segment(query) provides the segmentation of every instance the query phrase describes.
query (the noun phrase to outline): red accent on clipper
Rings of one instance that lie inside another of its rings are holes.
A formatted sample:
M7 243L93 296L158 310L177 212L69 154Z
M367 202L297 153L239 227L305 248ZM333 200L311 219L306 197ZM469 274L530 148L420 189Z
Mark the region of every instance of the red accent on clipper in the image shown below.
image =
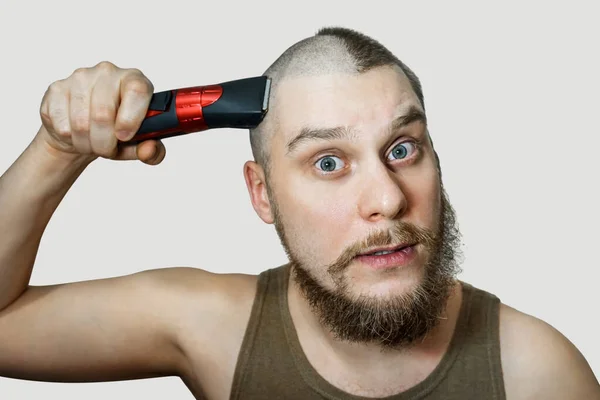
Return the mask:
M210 85L208 86L201 86L178 89L172 91L174 106L174 113L177 120L176 126L144 133L138 133L135 137L136 141L165 138L166 137L206 130L208 127L204 119L203 108L216 102L223 95L223 90L221 86L217 85ZM150 109L147 113L145 118L149 118L164 114L172 110L156 110Z
M164 111L156 110L149 110L146 115L145 118L151 117L155 115L161 114Z
M223 92L222 88L216 84L209 86L204 86L181 89L177 92L175 100L176 114L180 123L179 127L182 132L189 133L204 130L208 128L204 120L203 113L203 108L217 101Z

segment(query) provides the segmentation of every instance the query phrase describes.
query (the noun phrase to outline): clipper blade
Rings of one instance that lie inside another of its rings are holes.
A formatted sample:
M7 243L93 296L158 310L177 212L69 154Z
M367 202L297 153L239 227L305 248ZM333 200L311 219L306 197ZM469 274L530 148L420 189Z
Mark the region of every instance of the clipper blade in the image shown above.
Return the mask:
M265 114L268 110L269 102L270 98L271 84L271 78L267 78L265 85L265 91L264 96L262 110Z

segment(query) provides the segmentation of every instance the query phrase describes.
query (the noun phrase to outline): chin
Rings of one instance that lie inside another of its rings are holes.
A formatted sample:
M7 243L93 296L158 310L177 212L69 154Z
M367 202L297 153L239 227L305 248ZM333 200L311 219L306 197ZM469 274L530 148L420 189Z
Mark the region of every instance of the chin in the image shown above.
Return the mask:
M345 291L353 298L364 297L382 300L385 300L403 297L417 290L423 281L423 271L422 266L417 261L406 266L384 269L386 270L374 270L367 266L355 261L352 266L348 270L345 279L346 287Z

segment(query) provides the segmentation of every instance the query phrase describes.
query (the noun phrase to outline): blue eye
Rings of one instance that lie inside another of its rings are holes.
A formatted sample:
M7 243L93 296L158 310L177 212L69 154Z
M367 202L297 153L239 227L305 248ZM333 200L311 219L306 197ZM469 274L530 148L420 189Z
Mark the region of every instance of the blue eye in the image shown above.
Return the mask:
M339 165L340 169L344 167L344 162L339 158L334 156L327 156L322 158L316 162L317 167L323 171L327 172L331 172L336 170Z
M390 154L393 158L397 159L401 159L405 158L409 155L410 147L412 146L414 151L415 146L413 143L407 142L402 142L404 143L400 143L393 148Z

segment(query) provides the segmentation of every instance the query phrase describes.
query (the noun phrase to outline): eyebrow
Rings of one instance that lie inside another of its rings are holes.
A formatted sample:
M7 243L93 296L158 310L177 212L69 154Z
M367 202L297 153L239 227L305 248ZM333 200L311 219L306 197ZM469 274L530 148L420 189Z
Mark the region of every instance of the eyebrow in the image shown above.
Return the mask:
M302 143L317 141L324 141L344 139L352 140L356 137L354 132L346 127L339 126L330 128L319 128L303 127L298 135L287 143L287 155L291 155ZM391 127L392 131L398 130L416 121L420 121L426 124L427 121L424 112L415 106L410 106L408 112L398 117L392 122Z

